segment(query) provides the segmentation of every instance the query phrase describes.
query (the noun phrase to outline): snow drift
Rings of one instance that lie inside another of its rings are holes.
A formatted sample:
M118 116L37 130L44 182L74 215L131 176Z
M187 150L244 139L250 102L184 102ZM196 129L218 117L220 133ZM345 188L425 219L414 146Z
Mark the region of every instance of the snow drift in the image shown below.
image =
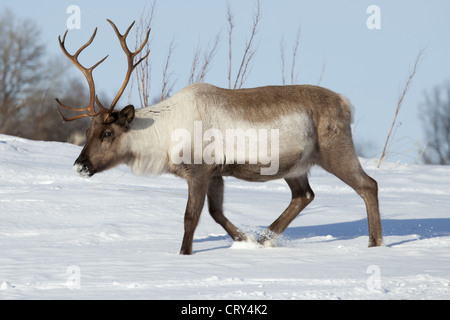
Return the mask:
M376 161L361 159L364 169L378 181L380 206L384 233L384 247L368 248L368 232L364 203L355 192L336 178L317 168L312 169L309 181L317 197L289 227L273 248L266 248L250 243L234 243L212 219L205 208L195 235L193 256L178 255L183 233L183 218L187 195L187 187L184 181L173 176L150 177L135 177L124 166L84 179L71 170L80 148L69 144L31 141L0 134L0 299L318 299L450 299L450 167L384 163L381 169L375 170ZM290 191L284 181L249 183L230 178L225 180L225 214L236 225L255 237L280 215L290 201Z

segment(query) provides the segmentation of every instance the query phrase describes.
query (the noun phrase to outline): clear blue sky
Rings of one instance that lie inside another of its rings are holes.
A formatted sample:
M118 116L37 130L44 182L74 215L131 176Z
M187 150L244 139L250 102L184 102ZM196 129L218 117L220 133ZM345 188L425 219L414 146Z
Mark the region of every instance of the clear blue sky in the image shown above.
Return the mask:
M297 29L301 25L301 40L297 59L298 83L317 84L325 60L325 70L320 85L348 96L356 108L355 140L359 143L372 142L371 154L380 153L392 122L399 94L420 49L425 48L424 57L405 100L398 119L401 124L396 130L394 151L401 152L411 148L407 158L396 157L391 160L413 161L416 150L414 143L420 139L424 142L423 132L419 118L419 106L426 92L450 79L450 1L442 0L419 1L337 0L304 1L298 0L261 0L262 18L256 41L258 48L250 75L244 86L250 87L281 83L280 60L280 40L284 36L288 64L290 50L295 40ZM138 20L147 1L76 1L30 1L20 0L10 1L0 0L0 10L9 7L17 17L34 19L42 32L42 42L46 44L48 55L61 55L56 37L66 31L67 6L74 4L81 8L81 29L69 31L67 42L68 49L74 50L87 40L95 27L99 27L97 38L79 59L86 65L90 65L106 55L111 55L94 73L98 88L112 97L121 85L125 69L124 57L113 32L105 18L113 19L122 32L134 20ZM160 92L161 70L170 42L174 39L175 47L171 69L175 82L174 93L187 85L193 55L198 43L205 47L220 32L221 36L218 51L205 81L218 86L227 87L227 45L226 0L156 0L156 9L151 36L152 88L156 97ZM255 0L229 0L235 18L234 47L234 56L238 57L250 32ZM367 29L366 22L370 15L365 10L374 3L380 7L381 30ZM233 63L234 72L238 67L237 58ZM77 70L72 66L75 75Z

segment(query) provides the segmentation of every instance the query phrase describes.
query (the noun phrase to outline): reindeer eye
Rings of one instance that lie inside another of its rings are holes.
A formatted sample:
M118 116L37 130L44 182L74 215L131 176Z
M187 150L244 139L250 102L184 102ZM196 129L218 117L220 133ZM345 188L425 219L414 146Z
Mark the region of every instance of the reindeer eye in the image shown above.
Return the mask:
M106 131L105 133L104 131L103 137L106 138L110 138L112 136L112 132L110 131Z

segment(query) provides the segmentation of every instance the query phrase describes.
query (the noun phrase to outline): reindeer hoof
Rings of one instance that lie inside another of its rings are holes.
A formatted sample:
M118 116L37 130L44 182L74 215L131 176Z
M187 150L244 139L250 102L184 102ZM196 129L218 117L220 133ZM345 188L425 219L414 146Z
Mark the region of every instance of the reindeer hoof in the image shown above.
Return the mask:
M258 239L258 243L265 247L276 247L277 243L278 234L272 231L267 229L262 233Z
M373 239L371 238L369 239L369 243L368 247L370 248L371 247L384 246L384 244L382 238Z

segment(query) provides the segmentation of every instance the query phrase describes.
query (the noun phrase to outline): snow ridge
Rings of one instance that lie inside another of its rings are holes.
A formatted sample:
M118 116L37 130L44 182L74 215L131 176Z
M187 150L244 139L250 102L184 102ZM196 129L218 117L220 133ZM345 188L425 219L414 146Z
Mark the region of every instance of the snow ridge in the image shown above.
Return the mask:
M450 299L450 168L443 166L425 166L387 163L375 171L376 160L361 159L363 167L378 181L385 247L367 248L368 239L364 203L353 191L336 178L315 167L311 172L310 183L317 197L290 226L278 241L268 248L251 242L235 244L204 210L194 241L194 256L182 256L178 254L183 232L183 217L188 188L183 180L171 176L151 177L138 177L131 174L129 168L121 167L84 179L72 171L72 164L82 149L71 144L32 141L0 134L0 299L104 299L127 298L166 299ZM283 180L260 184L226 178L225 183L225 213L231 221L255 239L289 205L290 193Z

